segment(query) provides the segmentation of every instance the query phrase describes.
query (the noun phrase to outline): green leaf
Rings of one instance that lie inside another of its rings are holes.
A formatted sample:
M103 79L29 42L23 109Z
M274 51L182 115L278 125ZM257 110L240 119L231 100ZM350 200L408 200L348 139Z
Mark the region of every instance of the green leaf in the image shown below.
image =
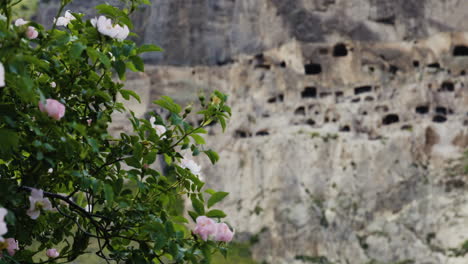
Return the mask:
M146 52L163 52L164 50L160 47L156 45L152 44L147 44L145 45L141 45L143 46L139 47L137 52L138 54Z
M126 158L125 161L127 164L128 165L132 167L139 168L141 167L140 161L135 157L133 155L132 157Z
M211 195L215 194L217 192L215 190L211 189L206 189L205 192Z
M112 204L114 199L114 192L112 186L106 183L105 185L104 183L104 194L105 198L108 203Z
M180 105L176 104L170 97L166 96L162 96L162 99L157 100L152 103L154 103L168 110L173 113L178 114L180 113L182 109Z
M207 204L209 209L210 207L214 206L213 205L219 202L225 198L229 193L225 192L216 192L210 197Z
M190 138L191 137L195 140L196 144L201 144L199 145L205 144L206 144L206 143L203 137L197 134L190 134Z
M216 210L210 210L206 215L207 217L214 218L222 218L226 217L226 215L223 211L215 209Z
M140 104L141 102L141 100L139 96L136 92L130 90L122 89L121 88L120 92L122 96L125 100L129 100L131 96L136 99Z
M17 149L18 147L19 142L19 138L18 134L11 130L3 128L0 128L0 142L2 142L2 146L0 149L0 157L5 158L7 159L11 157L13 151Z
M131 60L134 65L138 71L143 72L144 72L144 63L141 57L137 56L134 56L130 57Z
M123 80L124 80L125 76L126 66L124 62L120 60L113 62L113 66L116 71L118 74L120 79Z
M223 132L225 132L226 126L226 122L224 118L224 117L219 116L218 119L219 123L220 122L222 129Z
M77 42L73 44L70 50L70 56L75 59L80 57L82 53L86 48L86 46L79 42Z
M189 216L191 217L193 221L196 221L196 218L199 216L196 212L192 211L188 211Z
M215 152L211 150L206 150L208 151L203 151L208 157L213 165L219 160L219 155Z
M203 203L198 199L193 196L192 195L191 202L192 200L192 205L196 213L197 211L198 215L204 215L205 212Z
M98 57L101 63L108 69L110 68L111 64L111 62L108 56L105 54L101 52L97 52ZM125 72L125 67L124 70Z

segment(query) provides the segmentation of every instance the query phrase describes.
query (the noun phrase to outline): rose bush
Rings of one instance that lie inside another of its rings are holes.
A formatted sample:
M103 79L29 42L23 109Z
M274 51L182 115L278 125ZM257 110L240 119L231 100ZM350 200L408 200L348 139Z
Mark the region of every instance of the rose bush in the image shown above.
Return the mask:
M144 63L140 56L143 52L162 52L161 48L153 44L138 46L129 38L133 25L129 17L141 4L150 4L148 0L125 0L121 9L108 5L97 6L98 18L86 19L85 15L64 10L70 0L63 0L50 30L35 22L12 18L12 7L22 1L4 0L0 4L0 263L26 263L69 262L90 251L90 244L97 245L96 254L106 262L145 263L210 263L211 256L218 251L226 255L225 242L231 241L235 232L220 220L226 216L221 210L211 208L228 194L209 189L204 190L200 166L191 158L204 156L214 164L219 158L215 151L205 148L205 126L218 122L224 130L231 111L226 104L227 96L217 90L207 99L200 95L200 108L192 112L192 105L184 108L165 96L153 102L167 112L167 118L151 112L149 120L138 118L130 111L133 132L113 137L107 132L112 113L129 111L117 99L119 93L126 101L131 97L140 100L135 92L122 88L127 71L144 71ZM189 199L194 209L186 211L176 209L183 199ZM164 171L150 165L158 160L164 160ZM188 119L201 121L193 127Z

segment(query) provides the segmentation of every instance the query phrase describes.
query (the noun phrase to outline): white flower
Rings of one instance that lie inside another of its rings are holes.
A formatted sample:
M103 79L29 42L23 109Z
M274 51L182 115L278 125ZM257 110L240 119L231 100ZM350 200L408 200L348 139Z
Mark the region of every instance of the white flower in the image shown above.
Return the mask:
M95 18L90 21L93 26L96 27L99 32L104 35L108 36L112 38L115 38L121 41L125 39L128 35L129 34L129 30L127 26L125 24L123 27L117 24L113 26L112 20L107 18L104 16L100 16L99 18Z
M156 120L155 117L151 117L150 120L150 122L152 126L156 131L156 133L161 139L165 139L167 137L165 136L161 136L167 131L165 127L161 125L156 125L154 124Z
M4 240L4 238L2 236L6 234L8 231L6 223L4 220L4 217L7 215L8 211L4 208L0 208L0 242L3 242Z
M115 29L117 30L117 34L115 38L121 41L122 41L127 38L130 32L128 27L129 26L125 25L123 27L117 24L116 26L115 24Z
M28 21L27 21L21 18L17 19L15 22L15 26L16 26L18 27L26 24L30 22Z
M67 10L64 15L63 17L60 17L57 19L54 18L54 24L55 22L57 26L67 26L71 21L77 19L69 12L71 11Z
M192 160L185 157L181 160L181 165L179 165L183 168L186 168L190 170L192 174L199 176L200 176L201 172L201 166L196 163Z
M64 17L70 21L77 19L71 14L70 10L67 10L65 13Z
M56 83L55 82L51 82L50 85L53 89L54 88L56 87Z
M28 216L29 216L34 220L38 218L41 212L41 209L50 211L53 210L52 205L49 199L43 197L43 190L40 190L32 188L31 190L31 194L29 198L30 202L30 207L27 211Z
M5 70L3 65L0 61L0 87L4 87L5 85Z

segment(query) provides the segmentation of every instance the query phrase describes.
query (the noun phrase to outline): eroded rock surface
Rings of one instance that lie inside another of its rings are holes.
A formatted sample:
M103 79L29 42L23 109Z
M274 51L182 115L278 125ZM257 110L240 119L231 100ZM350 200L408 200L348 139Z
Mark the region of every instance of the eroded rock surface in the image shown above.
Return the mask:
M161 95L170 95L183 104L190 103L199 93L218 89L230 95L229 101L233 108L233 116L225 135L217 128L210 128L208 142L223 158L212 168L205 157L198 158L205 168L203 174L210 187L230 192L228 199L220 206L229 214L228 220L236 229L237 239L258 241L252 247L255 259L269 263L309 263L313 260L323 263L369 263L466 264L468 258L452 256L450 249L461 245L468 237L468 205L467 176L461 167L460 157L468 145L468 32L466 18L468 2L461 0L352 0L234 0L160 0L137 16L136 30L142 37L141 41L160 44L168 50L163 54L147 56L147 62L158 62L158 66L146 65L147 73L129 81L127 88L144 91L146 103L133 106L142 118L146 112L158 110L151 102ZM39 21L51 20L57 1L41 3ZM87 13L98 1L76 1L70 9ZM117 133L127 126L117 115L113 133Z
M225 135L217 128L210 128L209 146L219 151L222 160L212 168L204 156L197 160L203 163L205 178L211 187L231 192L229 198L220 207L228 212L229 220L236 229L238 240L259 240L253 246L254 258L271 263L306 263L312 259L322 259L323 263L414 263L467 263L468 258L454 257L450 251L468 239L468 207L467 178L458 165L468 141L468 85L466 73L468 66L468 33L445 33L414 41L380 43L341 41L333 44L292 42L253 56L245 55L236 58L236 63L219 67L199 66L195 67L147 66L147 75L151 82L151 101L162 95L174 96L180 103L189 103L201 91L221 90L230 95L229 101L233 108L233 116ZM148 112L156 109L154 105L148 105Z
M303 42L324 42L333 43L340 40L377 41L394 41L411 40L427 37L438 32L467 31L466 14L468 7L468 2L463 0L297 0L158 0L135 15L135 32L141 36L140 41L146 43L156 43L167 49L164 54L147 54L147 61L175 65L221 65L230 63L240 54L254 54L283 45L293 39ZM50 24L58 9L59 0L41 0L37 17L38 22ZM117 3L119 1L87 0L73 2L68 8L74 11L94 15L93 7L97 4L109 2Z

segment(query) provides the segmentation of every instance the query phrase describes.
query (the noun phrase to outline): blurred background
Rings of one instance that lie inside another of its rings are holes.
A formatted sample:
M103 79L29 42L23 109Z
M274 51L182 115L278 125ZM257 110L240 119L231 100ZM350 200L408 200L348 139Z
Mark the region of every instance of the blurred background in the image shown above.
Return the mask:
M219 152L221 160L214 168L204 156L196 160L203 165L203 175L209 187L231 193L221 206L228 214L227 221L237 230L229 260L216 258L215 263L264 263L423 264L467 264L468 258L463 256L468 247L468 200L465 150L468 145L468 85L466 73L468 69L468 0L154 0L152 4L134 14L136 42L157 44L165 49L164 53L149 54L145 58L146 74L130 74L126 86L142 95L143 103L129 102L129 106L141 117L152 111L159 111L151 102L162 95L170 95L182 104L196 102L199 94L217 89L228 94L233 116L225 133L215 126L209 129L208 146ZM59 0L25 0L17 11L19 15L50 26L58 8ZM96 4L120 1L76 0L66 9L94 16ZM116 115L111 132L118 133L129 126L124 117ZM82 259L81 263L95 262L91 259Z

